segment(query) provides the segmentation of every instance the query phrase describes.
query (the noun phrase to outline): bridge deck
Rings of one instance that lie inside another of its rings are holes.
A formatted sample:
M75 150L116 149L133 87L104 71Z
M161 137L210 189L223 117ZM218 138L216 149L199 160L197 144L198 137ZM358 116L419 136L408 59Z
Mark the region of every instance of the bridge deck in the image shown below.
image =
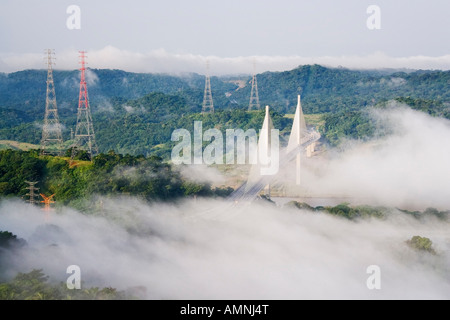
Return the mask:
M269 175L265 176L261 176L257 181L250 183L248 181L243 184L231 194L227 199L234 202L251 201L255 199L262 190L275 179L276 175ZM302 149L315 142L319 140L321 136L319 132L313 130L309 131L307 135L301 139L301 143L295 148L289 152L285 152L284 156L280 158L279 166L282 167L286 166L289 162L293 160Z

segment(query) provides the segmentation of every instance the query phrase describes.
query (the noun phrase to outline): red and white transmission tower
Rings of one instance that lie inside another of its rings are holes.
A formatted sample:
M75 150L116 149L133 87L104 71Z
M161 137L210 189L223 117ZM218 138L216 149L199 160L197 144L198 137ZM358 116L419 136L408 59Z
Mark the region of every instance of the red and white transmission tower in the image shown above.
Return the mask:
M85 150L88 154L90 160L92 161L93 156L98 152L98 148L96 142L89 102L85 73L86 69L85 65L86 51L80 51L80 62L81 68L79 69L81 72L79 100L77 118L74 141L72 148L71 160L73 160L80 150Z

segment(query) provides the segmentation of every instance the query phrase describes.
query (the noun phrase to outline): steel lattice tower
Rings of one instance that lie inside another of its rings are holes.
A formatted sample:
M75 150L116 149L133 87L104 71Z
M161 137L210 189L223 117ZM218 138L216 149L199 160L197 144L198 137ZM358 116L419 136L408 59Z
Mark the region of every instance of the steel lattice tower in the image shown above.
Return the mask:
M72 148L71 160L73 160L79 150L85 150L88 154L91 161L94 155L98 153L98 149L95 138L95 134L93 126L92 116L91 116L85 73L86 69L85 64L86 52L80 51L80 62L81 67L79 70L81 71L80 86L78 110L74 141Z
M43 203L44 203L44 211L50 211L51 209L50 205L52 204L50 203L54 203L56 202L51 199L56 195L54 194L53 193L50 197L49 195L48 197L41 193L40 192L40 196L44 199L40 202ZM46 218L48 218L47 216Z
M36 192L40 189L35 187L35 185L39 182L33 182L25 181L29 186L25 188L29 190L29 193L25 194L30 197L29 198L28 202L31 204L35 204L37 202L35 198L38 196L35 192Z
M41 143L41 155L46 154L55 153L60 155L62 152L62 143L63 143L61 126L59 121L53 76L54 50L48 49L46 50L47 56L47 63L48 67L47 80L46 100L44 120ZM54 150L48 150L50 146Z
M259 98L257 82L255 67L255 63L254 66L254 72L252 78L252 85L250 99L249 104L248 111L250 111L254 108L256 108L258 110L260 109L260 105Z
M211 86L209 72L209 63L207 60L207 71L205 79L205 86L204 97L202 107L202 113L207 113L209 112L214 113L214 106L213 102Z

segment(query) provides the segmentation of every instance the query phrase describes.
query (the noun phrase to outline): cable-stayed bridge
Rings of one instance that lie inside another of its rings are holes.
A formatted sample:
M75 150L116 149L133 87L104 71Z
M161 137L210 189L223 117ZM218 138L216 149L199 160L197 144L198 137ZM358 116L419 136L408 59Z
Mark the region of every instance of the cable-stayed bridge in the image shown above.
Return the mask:
M288 146L280 152L278 164L279 168L284 168L292 161L296 160L296 183L300 185L300 153L304 150L310 150L321 137L320 133L313 129L307 129L301 106L300 97L298 95L298 102L290 136ZM260 164L252 165L247 182L243 184L230 195L228 199L236 203L244 201L246 202L251 201L258 197L261 191L277 179L277 175L262 175L261 170L264 166ZM258 144L265 144L265 150L270 150L270 138L269 134L270 130L273 126L269 112L268 107L266 107L266 113Z

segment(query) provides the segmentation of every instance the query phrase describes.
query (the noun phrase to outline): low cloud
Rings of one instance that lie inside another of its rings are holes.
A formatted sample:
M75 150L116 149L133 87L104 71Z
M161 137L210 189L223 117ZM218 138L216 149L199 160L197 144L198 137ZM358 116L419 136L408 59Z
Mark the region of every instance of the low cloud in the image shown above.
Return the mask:
M411 209L433 207L443 210L449 209L450 174L448 169L450 129L450 121L392 104L385 109L371 111L371 117L380 124L379 137L369 142L354 141L341 150L330 151L327 156L304 159L302 174L303 192L346 195L363 202L392 207L384 219L367 219L351 221L324 213L277 206L263 202L244 203L206 199L180 201L172 204L160 203L149 204L134 198L92 198L93 213L83 212L59 206L45 221L45 212L18 200L3 200L0 204L0 229L12 232L28 241L28 246L19 250L9 261L5 274L11 277L18 271L27 272L34 268L42 268L56 283L67 280L66 267L75 264L81 267L83 286L111 286L123 290L137 286L144 287L148 299L450 299L450 250L449 221L430 216L417 219L394 208ZM436 255L414 251L405 242L417 235L431 239ZM367 268L373 264L381 268L381 290L369 290ZM184 173L200 180L213 181L217 178L214 169L192 171L189 166ZM132 179L143 175L134 168L127 168L114 174ZM292 170L288 171L287 179L293 177Z
M99 79L96 73L90 69L86 69L86 82L89 87L94 86L98 83Z
M59 130L64 131L67 129L65 125L61 123L58 124L60 125L52 124L47 125L47 130L50 132L55 132ZM34 126L40 129L43 129L44 126L42 122L34 122Z
M104 112L114 112L114 109L109 99L103 96L99 96L101 97L96 97L97 103L96 102L96 107L97 111Z
M182 176L186 179L192 181L199 183L222 184L226 181L222 173L216 168L207 166L203 164L195 165L183 165L177 167Z
M10 261L10 269L28 272L32 268L43 268L53 281L65 283L67 266L75 264L80 266L83 286L112 286L122 290L138 286L146 287L146 299L414 299L448 299L450 295L450 284L448 276L450 270L448 222L431 219L420 221L395 211L386 220L364 220L357 223L323 214L259 204L233 206L230 202L211 200L188 201L177 205L157 204L150 205L134 199L123 198L119 199L102 199L102 209L98 215L87 215L72 209L61 208L51 213L49 219L45 221L45 212L18 201L3 201L0 206L1 227L28 241L28 247L19 250ZM434 256L413 251L404 242L419 232L432 240L438 255ZM370 264L381 267L381 290L369 290L366 285L369 275L365 272Z
M132 113L134 112L134 108L131 106L127 105L123 105L124 110L128 113Z
M61 83L62 86L66 88L77 88L79 86L80 80L79 78L71 77L66 77Z
M447 166L450 158L450 120L430 116L425 113L413 110L405 106L393 102L385 109L374 109L370 112L370 116L378 126L375 139L366 142L349 140L341 146L340 150L329 149L327 155L304 159L302 170L302 193L311 196L334 197L344 199L348 197L355 201L392 206L409 209L424 209L428 207L435 207L445 210L450 209L450 199L447 194L450 189L450 171ZM293 181L289 178L295 171L294 163L288 167L283 181Z
M249 56L227 57L169 53L163 49L155 50L148 52L136 52L120 49L112 46L108 46L101 49L89 51L88 60L90 68L105 69L120 69L132 72L167 73L174 74L194 72L204 74L206 61L210 61L210 74L215 75L253 73L253 61L258 73L266 71L281 71L290 70L300 65L311 64L320 64L325 66L336 67L340 66L352 69L396 68L421 69L433 69L450 70L450 55L434 57L426 56L391 57L379 51L366 56L358 56L352 55L311 57L299 56ZM33 68L42 69L42 55L31 53L18 55L0 54L0 71L9 72ZM58 69L77 69L77 51L63 51L58 53Z

